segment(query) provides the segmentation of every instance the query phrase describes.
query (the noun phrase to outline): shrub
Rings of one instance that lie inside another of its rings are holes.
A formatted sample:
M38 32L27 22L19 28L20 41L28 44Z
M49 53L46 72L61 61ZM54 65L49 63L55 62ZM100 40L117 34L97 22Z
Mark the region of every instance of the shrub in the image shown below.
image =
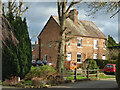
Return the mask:
M97 65L99 68L100 69L104 69L105 65L108 64L116 64L116 60L109 60L97 59L87 59L87 61L90 60L95 60L97 64Z
M99 73L99 77L104 77L107 76L103 73Z
M42 78L35 77L31 79L31 80L33 84L36 88L43 88L44 87L46 83L45 82Z
M119 88L120 86L120 54L119 52L118 59L116 65L116 80L118 84Z
M91 70L95 69L99 69L98 68L97 64L95 60L91 59L92 60L88 60L84 63L83 68L83 69L87 69L87 68ZM96 73L96 71L89 71L89 73Z
M31 80L32 81L32 85L36 87L36 88L40 88L45 86L45 84L49 84L52 85L57 84L60 80L60 76L57 72L56 74L56 69L55 71L54 67L46 65L42 65L44 66L31 67L31 69L29 73L25 76L25 80L27 80L29 85L30 83L28 80Z
M56 72L54 68L50 66L46 65L41 66L39 67L40 66L34 67L32 65L30 72L25 76L25 80L30 80L34 77L41 77L41 78L46 76L49 75L50 75Z

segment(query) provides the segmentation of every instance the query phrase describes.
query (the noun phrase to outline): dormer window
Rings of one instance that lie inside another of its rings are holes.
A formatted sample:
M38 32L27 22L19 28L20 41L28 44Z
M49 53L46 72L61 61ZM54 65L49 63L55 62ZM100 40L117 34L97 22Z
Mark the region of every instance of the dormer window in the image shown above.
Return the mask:
M77 47L81 47L82 45L82 39L81 38L77 38Z

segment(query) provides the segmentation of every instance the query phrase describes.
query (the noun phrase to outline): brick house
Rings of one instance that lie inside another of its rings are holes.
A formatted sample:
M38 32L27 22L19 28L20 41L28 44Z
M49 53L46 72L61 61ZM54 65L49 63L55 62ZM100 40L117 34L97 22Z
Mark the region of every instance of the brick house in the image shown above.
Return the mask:
M67 28L65 33L67 33L66 37L73 37L68 41L66 43L66 55L67 55L66 59L69 63L70 60L71 62L73 61L77 63L77 66L83 65L82 64L85 60L89 58L100 59L106 59L105 53L106 49L105 42L106 37L92 21L90 21L78 20L78 13L76 9L74 9L69 12L69 19L68 17L65 23L66 27ZM52 63L56 68L57 56L57 46L56 42L58 41L60 30L59 21L57 16L51 16L47 23L44 27L42 31L41 32L38 37L38 41L39 47L38 46L36 53L37 51L36 57L43 60L47 60L49 62L47 63ZM39 56L38 54L39 52Z

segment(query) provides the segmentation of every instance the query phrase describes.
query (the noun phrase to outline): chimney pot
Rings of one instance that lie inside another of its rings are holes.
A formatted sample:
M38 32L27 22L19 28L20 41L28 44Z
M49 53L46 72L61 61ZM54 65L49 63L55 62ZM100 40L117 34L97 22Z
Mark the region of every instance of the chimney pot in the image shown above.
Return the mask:
M72 21L73 19L73 21L77 26L78 22L78 11L75 9L71 10L70 9L69 16L69 17Z

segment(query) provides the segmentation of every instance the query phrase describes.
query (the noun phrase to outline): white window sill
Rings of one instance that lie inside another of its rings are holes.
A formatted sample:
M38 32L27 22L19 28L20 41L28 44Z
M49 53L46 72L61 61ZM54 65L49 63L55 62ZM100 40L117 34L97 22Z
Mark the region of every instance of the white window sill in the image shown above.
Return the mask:
M82 62L77 62L77 64L82 64Z
M84 48L82 47L76 47L79 48Z
M105 50L106 50L106 48L102 48Z
M99 48L95 48L93 49L97 49Z

